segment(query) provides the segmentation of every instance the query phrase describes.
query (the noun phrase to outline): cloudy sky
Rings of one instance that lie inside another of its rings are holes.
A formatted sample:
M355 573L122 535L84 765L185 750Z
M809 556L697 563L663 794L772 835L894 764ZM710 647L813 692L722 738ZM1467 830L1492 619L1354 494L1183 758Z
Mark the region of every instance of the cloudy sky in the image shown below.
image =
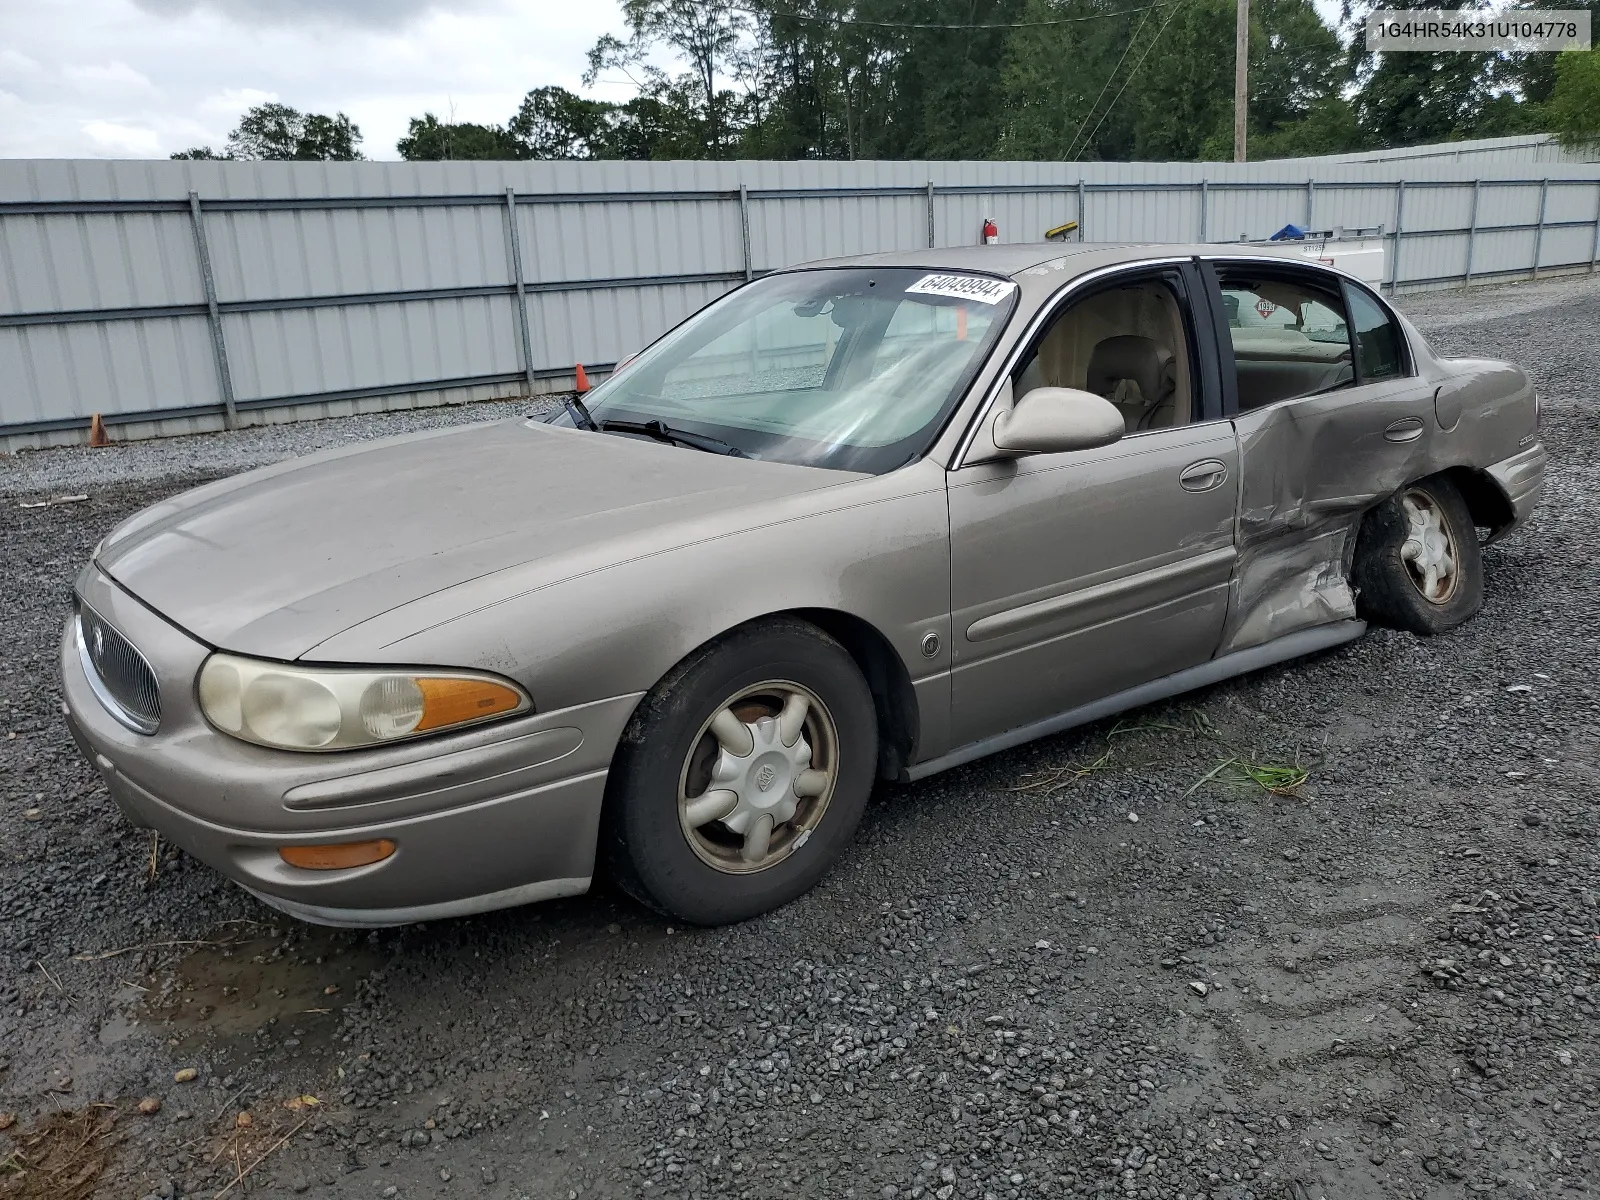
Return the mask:
M458 120L504 122L530 87L554 83L578 90L587 50L603 32L624 32L614 0L0 0L0 157L161 157L199 143L221 148L239 115L249 106L272 99L309 111L344 112L362 129L367 157L392 160L409 118L431 110L443 118L453 110ZM588 94L624 100L633 90L622 79Z

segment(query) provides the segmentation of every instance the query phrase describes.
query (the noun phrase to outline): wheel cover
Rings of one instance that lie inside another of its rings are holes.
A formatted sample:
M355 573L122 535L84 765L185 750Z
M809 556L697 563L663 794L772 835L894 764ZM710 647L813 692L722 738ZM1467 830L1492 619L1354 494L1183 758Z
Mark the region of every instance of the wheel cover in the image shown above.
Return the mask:
M678 809L681 829L693 852L706 864L728 874L748 874L769 869L801 848L821 821L834 792L839 759L837 726L830 712L815 693L795 682L772 680L746 688L724 700L703 723L686 754L678 782Z
M1406 568L1408 577L1420 595L1432 604L1446 604L1455 593L1459 580L1458 555L1455 541L1441 507L1428 492L1417 489L1403 493L1401 504L1408 526L1406 538L1400 549L1400 557Z

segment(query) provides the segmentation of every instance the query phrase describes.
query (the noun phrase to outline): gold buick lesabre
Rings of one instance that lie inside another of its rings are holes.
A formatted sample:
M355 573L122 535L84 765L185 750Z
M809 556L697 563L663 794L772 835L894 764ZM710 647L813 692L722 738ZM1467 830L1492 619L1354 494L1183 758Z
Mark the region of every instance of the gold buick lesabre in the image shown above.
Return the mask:
M905 252L812 264L758 278L697 312L589 392L540 416L432 431L324 452L204 486L147 509L111 531L80 575L60 654L68 721L123 811L284 911L319 923L384 926L583 892L600 871L675 920L734 922L783 904L812 886L846 849L877 779L914 779L1084 722L1359 637L1369 621L1434 635L1468 620L1482 603L1481 547L1527 519L1543 482L1538 400L1523 370L1501 361L1441 358L1383 298L1355 279L1295 255L1248 247L1047 245Z

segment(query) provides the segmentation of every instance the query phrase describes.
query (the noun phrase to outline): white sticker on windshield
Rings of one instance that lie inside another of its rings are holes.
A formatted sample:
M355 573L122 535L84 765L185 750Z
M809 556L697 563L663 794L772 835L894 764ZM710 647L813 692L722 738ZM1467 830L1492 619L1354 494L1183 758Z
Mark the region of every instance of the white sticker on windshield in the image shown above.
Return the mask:
M960 299L968 299L987 304L997 304L1011 294L1017 285L1013 281L966 275L946 274L929 274L906 289L907 294L935 295Z

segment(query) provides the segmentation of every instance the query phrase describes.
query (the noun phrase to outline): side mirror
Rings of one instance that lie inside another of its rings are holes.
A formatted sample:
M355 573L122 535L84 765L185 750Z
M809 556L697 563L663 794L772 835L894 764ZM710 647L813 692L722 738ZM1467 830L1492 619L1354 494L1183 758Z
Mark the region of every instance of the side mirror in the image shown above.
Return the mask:
M991 436L997 449L1014 453L1056 453L1096 448L1114 443L1126 433L1125 422L1120 412L1108 400L1089 392L1070 388L1042 387L1027 392L1009 411L1003 410L994 418Z

